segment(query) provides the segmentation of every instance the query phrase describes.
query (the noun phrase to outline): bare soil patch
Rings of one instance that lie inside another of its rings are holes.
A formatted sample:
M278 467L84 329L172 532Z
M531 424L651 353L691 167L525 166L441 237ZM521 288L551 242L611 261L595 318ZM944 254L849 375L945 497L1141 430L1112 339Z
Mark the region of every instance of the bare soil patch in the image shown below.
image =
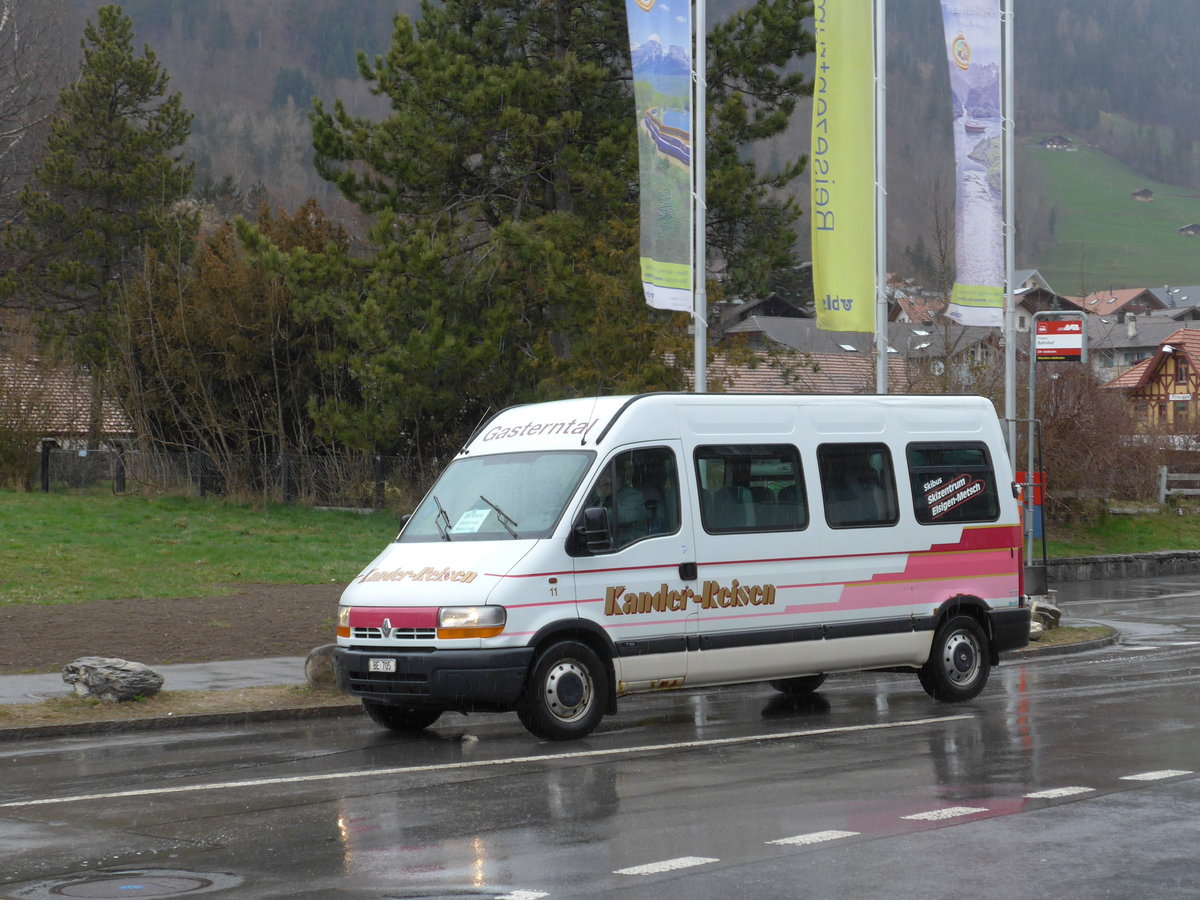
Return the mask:
M337 602L344 585L333 583L301 585L251 584L232 586L232 592L224 596L175 599L147 598L87 601L83 603L0 607L0 675L55 672L78 657L92 655L119 657L152 665L306 655L314 648L334 641Z

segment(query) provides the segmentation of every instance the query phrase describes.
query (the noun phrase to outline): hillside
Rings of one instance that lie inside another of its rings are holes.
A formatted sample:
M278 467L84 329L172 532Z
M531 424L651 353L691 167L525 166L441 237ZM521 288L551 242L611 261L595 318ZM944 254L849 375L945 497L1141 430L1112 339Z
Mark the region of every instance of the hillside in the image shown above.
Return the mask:
M1054 271L1074 291L1082 280L1091 286L1200 281L1197 268L1173 239L1173 229L1200 217L1190 213L1186 197L1200 192L1200 70L1190 63L1200 12L1195 4L1164 0L1099 5L1092 0L1014 0L1016 114L1019 138L1066 132L1119 166L1107 174L1085 152L1054 161L1023 155L1016 172L1018 191L1017 265ZM308 113L314 96L329 104L340 98L354 113L382 113L381 100L369 96L355 68L359 48L372 55L387 49L395 13L419 16L419 0L127 0L122 4L133 20L139 37L157 53L196 119L190 147L201 177L219 181L228 175L242 191L264 184L277 204L292 209L311 195L334 217L353 220L355 214L312 169ZM888 4L889 263L902 272L914 243L931 244L939 207L952 199L948 80L938 0L907 0ZM772 169L807 150L810 109L803 104L785 136L751 151L761 168ZM103 0L72 0L75 35ZM1133 208L1119 199L1144 186L1154 189L1158 202ZM738 0L709 0L709 22L719 21L741 5ZM799 221L800 247L807 247L807 217ZM807 209L807 186L799 183L794 192ZM1162 216L1171 233L1144 223ZM1103 201L1109 187L1116 200Z
M1094 147L1084 146L1068 152L1041 149L1033 139L1024 144L1018 162L1024 173L1023 183L1039 193L1039 206L1048 213L1052 240L1044 245L1035 265L1058 292L1077 295L1107 288L1159 286L1166 283L1193 284L1200 269L1200 236L1179 235L1177 228L1200 221L1200 196L1194 191L1147 179ZM1145 188L1153 192L1153 202L1139 202L1130 195Z

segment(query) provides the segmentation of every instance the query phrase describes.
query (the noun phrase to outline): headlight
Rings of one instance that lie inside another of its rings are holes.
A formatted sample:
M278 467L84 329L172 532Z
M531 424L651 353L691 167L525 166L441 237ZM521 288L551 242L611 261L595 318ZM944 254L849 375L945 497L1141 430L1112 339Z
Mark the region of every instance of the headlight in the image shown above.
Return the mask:
M350 624L350 617L351 607L339 604L337 616L337 627L336 632L339 637L351 637Z
M438 618L438 639L479 638L495 636L502 632L506 624L506 609L498 606L474 606L470 607L444 607L439 609Z

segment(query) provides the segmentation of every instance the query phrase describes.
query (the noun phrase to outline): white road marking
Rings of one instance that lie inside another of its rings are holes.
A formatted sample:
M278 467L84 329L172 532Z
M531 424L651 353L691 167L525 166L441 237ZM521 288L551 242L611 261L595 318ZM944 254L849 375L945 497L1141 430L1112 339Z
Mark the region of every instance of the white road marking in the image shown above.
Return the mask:
M656 874L718 862L717 858L693 857L682 857L616 870L613 874L624 875L647 875Z
M502 895L498 895L494 900L541 900L550 894L545 892L521 890L517 890Z
M935 821L948 819L981 813L988 812L988 808L952 807L903 816L901 818L907 820Z
M765 842L774 845L810 845L859 835L859 832L847 831L829 830L799 835Z
M1095 788L1078 786L1070 786L1061 788L1049 789L1025 794L1024 797L1031 799L1051 799L1081 794L1090 792L1094 792Z
M362 770L298 776L289 776L140 789L0 803L0 809L24 808L56 804L224 790L242 790L249 787L276 786L367 778L376 779L399 775L448 772L510 765L608 757L630 756L651 753L704 749L729 745L762 743L809 737L845 734L928 725L973 719L973 715L955 715L868 725L836 727L770 734L668 743L601 750L579 751L488 760Z
M1120 780L1139 781L1152 781L1170 778L1191 775L1195 773L1187 770L1161 770L1126 776L1122 776Z

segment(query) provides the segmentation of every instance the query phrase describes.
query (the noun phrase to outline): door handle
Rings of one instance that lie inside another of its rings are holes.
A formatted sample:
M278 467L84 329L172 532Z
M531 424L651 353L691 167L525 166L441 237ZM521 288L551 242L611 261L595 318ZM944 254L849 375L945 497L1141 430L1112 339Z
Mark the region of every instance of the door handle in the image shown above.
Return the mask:
M698 576L697 562L684 562L679 564L678 570L680 578L686 581L695 580Z

